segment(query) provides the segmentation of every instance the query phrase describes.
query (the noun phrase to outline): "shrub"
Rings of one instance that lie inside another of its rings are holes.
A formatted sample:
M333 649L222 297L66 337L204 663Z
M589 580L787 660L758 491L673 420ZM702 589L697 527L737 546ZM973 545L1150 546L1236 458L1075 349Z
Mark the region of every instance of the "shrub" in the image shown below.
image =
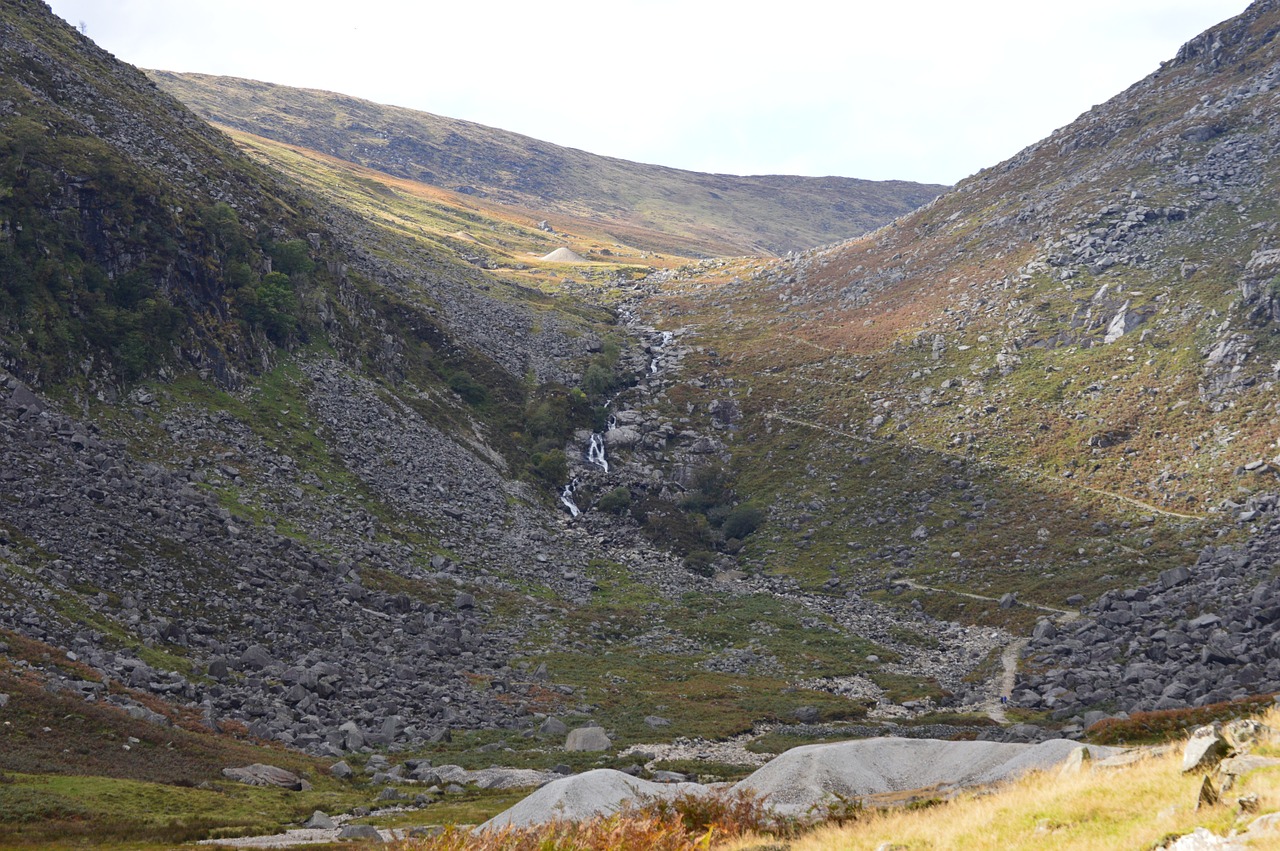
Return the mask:
M565 453L561 450L556 449L545 452L535 453L531 459L531 470L533 474L551 487L560 488L568 479L568 465Z
M295 314L297 301L290 278L281 272L273 272L266 275L256 287L244 286L236 290L236 300L245 318L263 328L274 342L283 342L296 326Z
M685 566L692 572L698 575L706 577L710 577L714 575L714 569L713 564L715 557L714 553L704 550L696 550L689 553L686 557L684 561Z
M288 276L307 276L314 269L315 263L311 260L306 243L301 240L293 240L273 245L268 249L272 259L274 269Z
M631 493L627 487L619 487L612 490L600 498L595 507L601 511L614 514L621 514L627 511L631 504Z
M488 401L488 390L468 373L458 369L448 374L447 379L448 386L468 404L474 406L479 406Z
M1134 713L1126 719L1108 718L1096 723L1086 731L1089 741L1105 745L1132 745L1164 742L1186 735L1191 729L1218 721L1222 721L1259 713L1273 704L1272 696L1253 696L1232 701L1188 708Z
M687 511L706 514L713 513L718 506L726 506L731 503L733 497L727 473L718 464L699 468L693 475L690 490L680 502L680 507Z
M615 385L615 377L608 369L597 363L592 363L585 371L582 381L582 388L588 397L598 398L604 396Z
M762 797L748 790L733 792L686 793L670 799L649 801L643 805L641 812L654 815L664 820L676 816L689 834L729 839L749 834L789 833L793 831L794 825L779 820L766 805Z
M826 794L821 803L812 805L809 809L808 814L814 821L834 823L839 826L855 821L864 814L864 805L859 798L848 796L838 792L834 792Z
M765 519L765 512L758 506L748 503L737 507L728 513L722 525L722 530L726 538L742 540L757 530L763 523Z
M410 842L406 847L422 851L586 851L590 849L614 849L630 851L697 851L709 845L689 835L678 815L673 813L662 815L629 812L579 823L560 821L524 828L506 828L473 835L468 829L451 826L438 836Z

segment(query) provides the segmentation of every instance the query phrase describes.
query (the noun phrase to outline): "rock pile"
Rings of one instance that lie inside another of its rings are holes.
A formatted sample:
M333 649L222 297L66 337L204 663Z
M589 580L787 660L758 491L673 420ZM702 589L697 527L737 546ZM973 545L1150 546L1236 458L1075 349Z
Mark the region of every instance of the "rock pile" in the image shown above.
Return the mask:
M1040 673L1019 678L1011 701L1017 706L1051 710L1060 719L1094 710L1098 715L1082 715L1089 722L1106 713L1178 709L1280 691L1280 580L1273 577L1273 567L1280 554L1280 521L1273 517L1275 499L1262 497L1245 511L1267 523L1251 541L1240 547L1205 548L1192 566L1167 569L1151 584L1105 594L1084 609L1080 621L1063 626L1042 623L1027 648L1028 660Z

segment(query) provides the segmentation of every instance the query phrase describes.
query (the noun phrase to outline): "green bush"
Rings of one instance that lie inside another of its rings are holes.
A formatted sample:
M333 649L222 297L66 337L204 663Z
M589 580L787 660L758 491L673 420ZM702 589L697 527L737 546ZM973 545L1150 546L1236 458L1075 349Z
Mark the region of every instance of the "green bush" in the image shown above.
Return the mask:
M631 504L631 493L627 487L618 487L601 497L596 504L596 508L601 511L614 514L621 514L627 511Z
M736 539L741 541L754 532L763 524L766 516L764 511L759 507L750 503L746 503L731 510L725 518L721 528L723 533L727 539Z
M727 506L732 503L733 495L728 475L724 469L717 465L711 465L695 470L689 491L680 502L680 507L686 511L695 512L710 516L718 506Z
M310 258L308 248L305 242L296 239L287 242L272 245L269 250L273 264L273 269L289 276L308 276L313 270L316 264Z
M271 339L276 342L283 342L296 326L296 311L297 301L289 275L278 272L271 272L265 276L255 290L256 318L262 325Z
M615 385L615 378L612 372L598 363L592 363L585 371L582 381L582 388L588 397L599 398L608 393Z
M464 401L473 406L479 406L488 401L488 390L468 373L464 371L459 370L448 374L447 381L450 388L461 397Z
M566 455L562 450L556 449L546 452L535 453L532 457L530 466L533 474L551 487L560 488L568 479L568 465Z
M714 569L713 564L715 557L714 553L704 550L695 550L687 555L684 561L686 568L698 575L706 577L710 577L714 575Z

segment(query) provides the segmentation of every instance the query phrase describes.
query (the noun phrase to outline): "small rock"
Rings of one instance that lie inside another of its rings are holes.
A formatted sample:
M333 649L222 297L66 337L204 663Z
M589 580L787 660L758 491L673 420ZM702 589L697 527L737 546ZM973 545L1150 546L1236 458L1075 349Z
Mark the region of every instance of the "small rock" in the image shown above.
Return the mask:
M1198 794L1196 809L1206 806L1214 806L1219 803L1220 797L1213 783L1210 775L1205 775Z
M1229 745L1220 734L1218 724L1201 726L1194 731L1185 748L1181 770L1185 773L1215 764L1221 760L1229 751Z
M548 716L538 728L538 732L542 734L555 736L566 735L568 731L567 725L562 721L554 717Z
M345 825L341 830L337 839L351 839L366 840L380 843L384 841L378 830L373 825Z
M611 743L603 728L596 726L589 726L575 729L569 732L565 744L565 750L572 751L605 751L611 747Z
M336 826L332 818L322 811L316 810L303 826L304 828L313 829L332 829Z
M1060 770L1060 776L1067 776L1080 773L1091 759L1091 754L1088 748L1084 746L1080 746L1073 749L1063 763Z

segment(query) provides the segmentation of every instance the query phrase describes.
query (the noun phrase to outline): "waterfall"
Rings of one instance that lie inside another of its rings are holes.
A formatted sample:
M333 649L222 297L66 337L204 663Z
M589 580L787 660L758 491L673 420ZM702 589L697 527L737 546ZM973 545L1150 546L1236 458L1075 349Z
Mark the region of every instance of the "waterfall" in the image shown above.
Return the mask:
M670 331L663 331L661 334L661 342L651 347L660 350L664 349L674 341L675 337L674 333ZM655 354L650 361L649 371L651 375L659 372L660 358L659 354Z
M611 431L617 428L618 421L616 415L610 414L607 419L606 428L606 432Z
M586 452L586 458L588 462L597 465L606 473L609 471L609 465L605 455L605 447L603 435L599 433L592 433Z
M566 484L560 496L561 503L569 510L571 517L576 518L581 514L580 510L574 501L573 496L576 485L576 480L572 480Z

